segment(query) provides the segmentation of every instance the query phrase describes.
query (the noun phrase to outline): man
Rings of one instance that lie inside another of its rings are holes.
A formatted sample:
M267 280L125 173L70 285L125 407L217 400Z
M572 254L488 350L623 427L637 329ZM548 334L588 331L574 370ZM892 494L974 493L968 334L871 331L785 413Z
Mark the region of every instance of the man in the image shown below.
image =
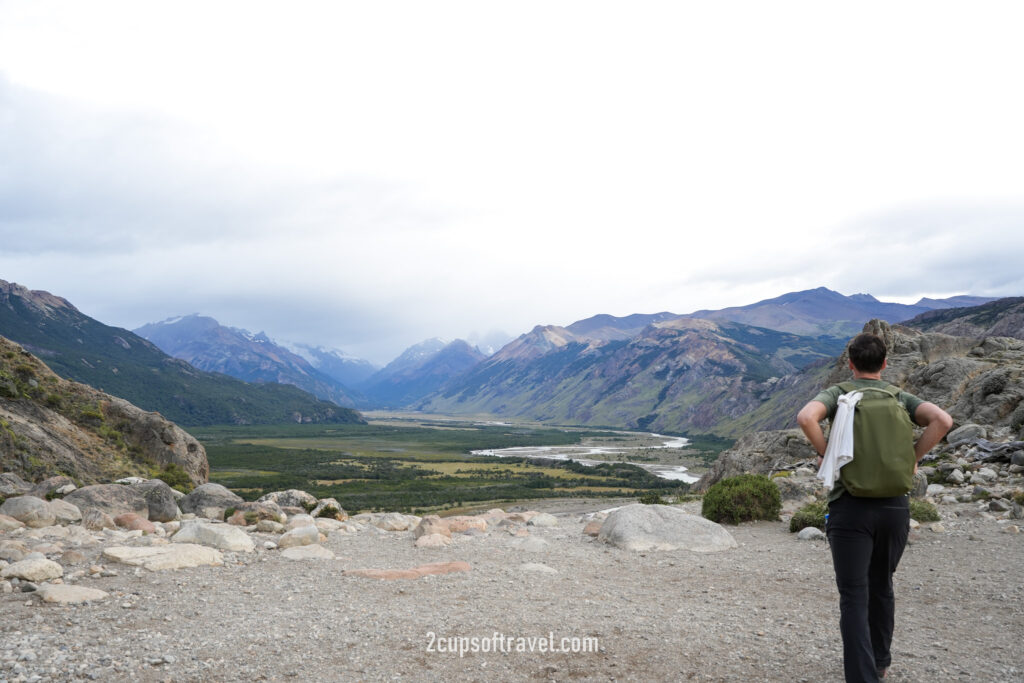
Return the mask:
M840 624L844 653L844 673L847 682L875 682L884 677L891 662L890 648L894 623L894 600L892 576L903 553L909 532L909 500L906 494L888 497L853 496L838 479L830 492L827 530L840 598ZM798 424L819 455L818 464L820 469L827 444L820 423L824 418L835 419L840 396L852 390L869 388L892 389L881 377L881 371L887 367L885 342L876 335L864 333L854 338L848 346L849 365L855 379L842 388L837 385L822 391L802 408L797 417ZM898 398L912 420L925 430L913 445L914 463L906 463L916 472L916 463L942 439L952 426L952 418L936 405L900 390ZM908 440L914 440L908 428Z

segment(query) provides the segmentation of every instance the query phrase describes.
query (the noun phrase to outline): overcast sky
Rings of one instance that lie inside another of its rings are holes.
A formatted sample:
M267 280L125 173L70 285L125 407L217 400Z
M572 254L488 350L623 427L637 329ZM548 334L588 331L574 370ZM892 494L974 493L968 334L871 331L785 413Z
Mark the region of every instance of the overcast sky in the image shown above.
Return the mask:
M498 329L515 336L539 324L566 324L599 313L678 312L737 305L816 286L910 303L921 296L1024 295L1024 42L1019 38L1024 11L1018 2L513 2L35 2L0 2L0 278L58 294L105 323L129 328L194 311L280 339L333 346L382 364L427 337L457 338Z

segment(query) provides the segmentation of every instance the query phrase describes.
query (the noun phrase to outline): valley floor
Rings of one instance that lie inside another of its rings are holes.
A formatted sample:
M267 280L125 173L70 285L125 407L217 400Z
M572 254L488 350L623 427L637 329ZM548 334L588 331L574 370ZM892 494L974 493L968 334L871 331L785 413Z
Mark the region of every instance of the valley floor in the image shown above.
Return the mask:
M837 598L827 544L798 540L781 521L728 526L740 547L716 554L620 551L583 535L584 511L597 503L559 501L558 526L529 530L548 544L533 552L500 527L478 536L461 535L448 549L416 549L411 532L384 532L370 526L352 535L330 534L325 544L337 559L290 561L275 550L226 555L226 565L156 573L108 563L119 575L80 581L111 593L111 600L69 607L46 606L25 593L0 594L0 680L57 679L212 681L288 680L529 681L691 680L700 681L841 681ZM973 504L940 505L944 531L916 530L896 577L897 621L891 681L1018 681L1024 679L1020 640L1024 630L1024 589L1018 573L1024 561L1024 535L1006 532L1007 524L981 518ZM591 653L469 652L463 654L428 650L432 642L476 637L493 645L496 633L505 638L596 638L600 649ZM406 580L376 580L343 575L343 570L362 567L409 568L431 561L468 561L471 571ZM699 503L688 503L685 509L699 514Z

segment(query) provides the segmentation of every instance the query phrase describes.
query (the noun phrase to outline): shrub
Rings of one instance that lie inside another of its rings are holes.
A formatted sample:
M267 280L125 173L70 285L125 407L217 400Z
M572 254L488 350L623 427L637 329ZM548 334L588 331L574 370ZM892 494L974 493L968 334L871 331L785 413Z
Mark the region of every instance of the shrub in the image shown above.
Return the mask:
M940 521L940 517L937 508L932 504L922 500L910 499L910 514L911 518L919 522L935 522Z
M826 501L816 501L803 506L794 513L790 521L789 531L793 533L798 532L807 527L815 527L825 532L825 516L828 510Z
M776 520L781 509L781 498L779 490L769 478L762 475L744 474L737 476L723 479L710 487L704 496L702 507L702 515L706 518L719 523L737 524L744 521L763 520Z
M189 493L193 490L194 485L191 479L181 466L175 463L169 463L154 477L162 480L172 488L184 493Z
M792 476L793 472L790 470L783 470L772 473L770 476L772 479L781 478L786 478Z
M1020 490L1015 490L1012 494L1012 499L1014 503L1024 506L1024 491Z
M237 511L235 507L229 507L224 510L223 516L223 520L226 521Z
M333 519L341 512L338 508L332 505L328 504L319 511L317 516L320 518L328 518Z
M259 519L259 515L256 511L250 510L244 512L244 518L248 526L254 525L258 523Z
M655 504L664 505L668 503L656 492L649 492L638 497L638 502L644 504Z

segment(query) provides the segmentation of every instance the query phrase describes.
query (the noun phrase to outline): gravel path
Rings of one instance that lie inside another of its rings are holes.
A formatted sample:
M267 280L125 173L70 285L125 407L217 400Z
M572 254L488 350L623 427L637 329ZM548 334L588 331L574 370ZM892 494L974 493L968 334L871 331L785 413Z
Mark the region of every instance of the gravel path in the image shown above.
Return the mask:
M559 526L529 529L549 544L539 551L526 552L508 532L498 528L480 536L460 535L448 549L416 549L411 532L382 532L370 526L352 535L331 534L325 544L338 559L290 561L276 551L226 555L226 565L156 573L108 563L119 575L78 581L112 594L108 600L66 607L45 605L27 593L0 594L0 681L85 679L159 681L337 680L482 681L558 680L841 681L837 596L826 543L799 540L779 521L729 527L740 547L713 555L673 552L628 553L582 536L584 503L552 504ZM896 576L897 627L890 681L1024 681L1024 592L1019 573L1024 560L1024 535L1006 532L1007 523L981 518L974 504L942 505L944 532L916 531ZM512 652L428 652L433 633L435 649L453 639L479 637L478 648L494 649L496 633L508 638L597 638L598 652L515 652L527 640L502 643ZM449 559L470 562L472 571L389 582L344 575L342 570L362 567L405 568ZM99 547L82 549L90 562L98 562Z

